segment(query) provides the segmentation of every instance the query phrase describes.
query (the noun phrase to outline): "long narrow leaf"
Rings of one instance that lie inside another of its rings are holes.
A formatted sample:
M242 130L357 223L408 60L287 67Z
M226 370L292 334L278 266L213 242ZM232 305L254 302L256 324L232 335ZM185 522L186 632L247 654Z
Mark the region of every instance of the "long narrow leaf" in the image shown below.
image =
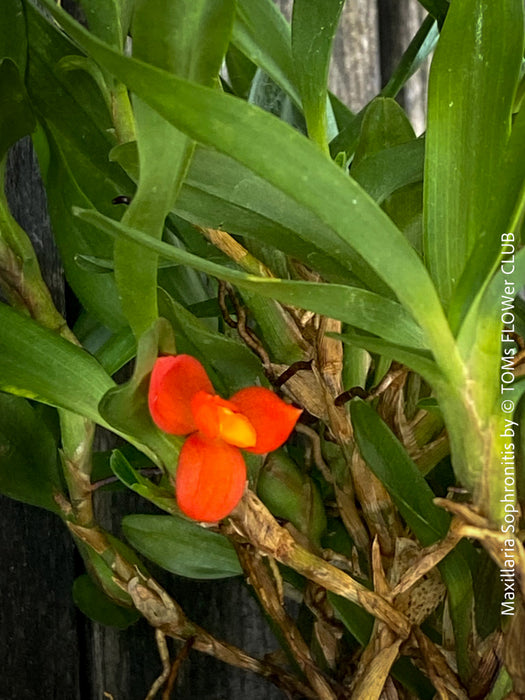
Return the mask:
M221 65L227 46L233 20L234 3L230 0L196 0L190 4L171 2L167 0L138 0L135 5L133 28L133 50L136 57L158 67L205 85L212 85ZM135 103L140 170L139 186L130 206L125 213L123 221L157 239L161 238L165 219L176 198L192 156L194 145L189 138L163 119L146 103L139 99ZM122 299L124 311L137 337L149 328L157 316L157 256L150 251L145 252L129 241L121 240L115 245L115 275Z
M451 4L432 66L430 77L425 179L424 234L425 254L431 274L444 304L448 304L470 256L489 220L489 208L501 205L491 200L500 160L510 133L511 111L523 53L523 0L510 0L504 3L460 0ZM498 236L498 231L487 231L486 236Z
M457 330L473 304L473 300L478 292L488 280L488 276L501 255L501 237L493 234L497 232L503 233L515 231L525 209L525 174L524 170L525 156L525 110L523 106L514 122L511 136L501 157L498 173L491 195L487 223L471 255L452 299L449 314L451 326ZM525 275L515 277L516 280L525 283Z
M33 321L19 314L4 304L0 304L0 386L1 390L69 410L84 416L102 425L107 425L98 412L98 403L107 390L113 387L114 383L94 358L84 351Z
M233 44L254 63L262 69L290 96L297 106L301 107L301 100L295 79L292 62L290 36L290 27L276 5L272 0L238 0L232 38Z
M351 413L358 447L367 464L388 490L402 515L423 545L427 546L445 537L451 517L433 503L434 494L414 463L408 456L402 446L373 409L361 400L355 399L351 405ZM471 633L471 613L473 601L472 579L469 568L463 556L457 550L450 553L439 565L440 572L447 587L456 642L456 652L461 676L465 681L472 671L468 653L468 645Z
M283 303L309 309L321 314L333 317L372 333L380 334L387 340L394 342L400 341L417 348L424 347L424 340L420 331L415 323L399 304L362 289L340 285L308 282L299 282L267 278L258 278L203 259L179 248L154 240L140 232L110 219L95 211L76 210L76 214L83 220L98 226L100 230L115 237L123 236L139 243L163 257L188 265L205 273L233 283L239 287L276 299Z
M386 358L400 362L418 373L428 381L431 386L435 386L443 382L443 377L437 366L430 356L428 352L418 351L414 348L405 347L379 338L353 333L351 334L328 334L332 337L335 337L348 345L365 349L370 352L379 354Z
M292 24L292 50L295 72L300 91L309 136L323 149L327 150L327 82L333 41L345 0L295 0L293 7Z

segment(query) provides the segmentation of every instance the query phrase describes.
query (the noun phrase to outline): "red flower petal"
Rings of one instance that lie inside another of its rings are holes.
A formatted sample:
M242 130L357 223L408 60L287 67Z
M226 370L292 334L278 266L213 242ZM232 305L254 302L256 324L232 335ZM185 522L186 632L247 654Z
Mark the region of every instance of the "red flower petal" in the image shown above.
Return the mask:
M195 431L196 427L191 410L191 400L198 391L205 391L209 393L215 392L204 368L199 361L188 355L181 355L160 357L155 363L151 376L148 397L149 410L156 425L166 432L178 435L185 435Z
M260 454L272 451L281 446L289 437L302 411L286 403L270 390L259 387L249 387L239 391L231 397L230 402L237 406L241 413L245 415L255 429L257 436L256 446L244 448L249 452Z
M179 507L188 517L198 521L215 522L227 516L238 503L244 491L246 479L246 467L242 456L238 448L232 446L221 440L210 439L199 433L195 433L185 441L180 454L176 476L176 496Z
M253 447L256 443L256 432L248 419L238 409L234 404L216 395L212 395L201 391L192 398L191 406L196 426L199 431L209 438L220 438L231 445L242 448Z

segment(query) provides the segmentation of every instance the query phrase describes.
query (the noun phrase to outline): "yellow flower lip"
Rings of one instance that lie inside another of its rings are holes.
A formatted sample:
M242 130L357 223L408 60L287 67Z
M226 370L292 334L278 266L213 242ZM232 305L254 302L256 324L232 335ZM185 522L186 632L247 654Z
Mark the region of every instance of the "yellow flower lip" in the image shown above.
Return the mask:
M242 414L223 407L218 407L219 431L219 436L226 442L237 447L242 448L253 447L256 443L256 432L249 420Z
M218 396L201 390L192 398L191 407L194 420L198 430L209 438L219 438L231 445L241 448L250 448L256 444L257 437L256 432L248 418L241 413L232 403Z

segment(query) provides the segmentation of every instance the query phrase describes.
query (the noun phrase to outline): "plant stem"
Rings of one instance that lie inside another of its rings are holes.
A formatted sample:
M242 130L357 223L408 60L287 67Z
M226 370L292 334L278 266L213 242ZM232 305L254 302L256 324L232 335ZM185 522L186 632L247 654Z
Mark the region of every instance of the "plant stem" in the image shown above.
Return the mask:
M281 527L262 503L252 491L247 491L243 499L230 516L235 532L241 534L261 552L271 556L283 564L292 568L302 575L326 589L344 597L360 606L385 623L400 636L405 639L409 636L411 627L409 620L394 608L382 597L355 581L342 571L298 545L286 529Z
M112 118L118 142L120 144L131 142L136 140L136 134L135 121L127 87L122 82L116 82L115 86L111 94L111 106Z

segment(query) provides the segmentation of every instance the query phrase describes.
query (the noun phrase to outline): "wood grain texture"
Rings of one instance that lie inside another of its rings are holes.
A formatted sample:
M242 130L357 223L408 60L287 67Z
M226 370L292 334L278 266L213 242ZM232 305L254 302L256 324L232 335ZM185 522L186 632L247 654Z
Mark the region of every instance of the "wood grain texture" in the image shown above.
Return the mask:
M77 632L78 613L71 599L71 588L79 561L70 536L58 518L48 512L0 497L0 589L1 593L0 624L0 656L2 660L0 678L0 698L7 700L33 700L37 698L54 698L58 700L75 700L80 697L80 659ZM64 282L58 256L52 239L42 186L29 139L24 139L11 150L6 190L13 215L32 238L46 281L58 308L64 309Z
M382 84L386 83L399 60L427 14L423 7L415 0L378 0L379 6L379 23L381 50L380 54L381 64ZM424 131L426 122L426 104L428 75L431 59L427 59L423 66L408 82L398 98L407 113L418 136Z
M2 672L0 676L0 700L103 700L107 692L116 700L142 700L161 668L152 629L143 621L122 633L91 622L75 610L71 598L71 584L83 567L63 526L55 516L0 497L0 589L3 598L0 604ZM364 105L388 78L394 64L416 30L424 14L415 0L347 0L335 43L330 88L354 110ZM150 566L152 572L194 620L211 632L259 657L278 647L253 598L240 579L212 582L198 582L177 578ZM29 142L25 140L13 149L10 160L8 188L13 214L33 239L46 281L61 312L66 308L62 268L51 235L44 195ZM182 700L278 700L283 695L269 683L250 674L226 666L202 654L191 652L179 675L176 696ZM130 494L98 494L96 511L101 521L118 535L121 517L128 512L148 512L148 506ZM415 79L403 99L419 129L424 115L420 104L425 77ZM105 435L99 439L99 449L106 449L114 444ZM292 0L280 0L279 4L289 17ZM175 642L170 647L172 655L178 650Z

